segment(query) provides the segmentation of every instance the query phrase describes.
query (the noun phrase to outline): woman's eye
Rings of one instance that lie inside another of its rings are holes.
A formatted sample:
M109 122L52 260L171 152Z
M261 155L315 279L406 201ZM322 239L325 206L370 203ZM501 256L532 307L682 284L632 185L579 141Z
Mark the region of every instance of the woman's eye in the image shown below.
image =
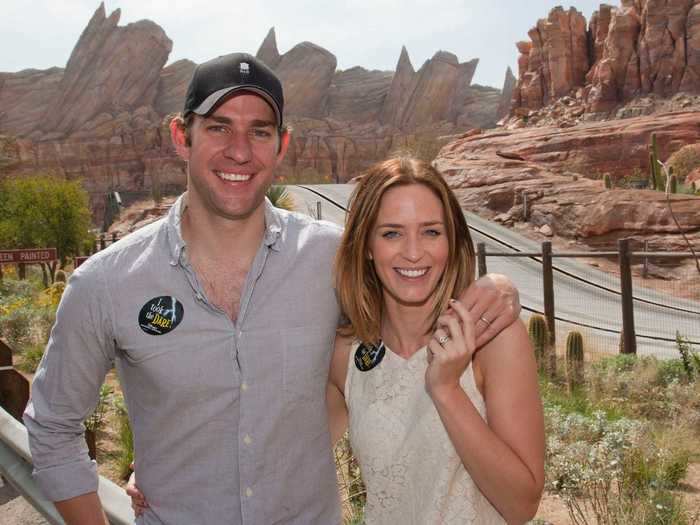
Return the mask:
M382 233L382 237L386 239L391 239L395 238L400 234L396 231L394 231L388 230L390 231L385 231Z
M429 229L425 231L426 235L430 236L435 237L442 235L442 233L440 230L434 229Z

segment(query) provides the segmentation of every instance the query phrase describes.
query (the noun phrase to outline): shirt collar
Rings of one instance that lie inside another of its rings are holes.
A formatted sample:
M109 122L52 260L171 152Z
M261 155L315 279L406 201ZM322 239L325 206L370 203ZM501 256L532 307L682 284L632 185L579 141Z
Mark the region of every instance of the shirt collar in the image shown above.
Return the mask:
M276 251L281 250L280 241L283 217L282 212L272 204L266 196L264 200L265 222L265 232L263 241L265 245Z
M186 245L181 233L181 225L182 215L186 207L186 193L182 193L170 209L166 217L167 233L170 252L170 264L174 266L179 263L181 253Z
M171 265L177 265L180 259L181 254L186 245L181 232L181 222L183 213L187 207L186 198L187 193L183 193L176 201L170 209L167 215L166 220L170 253L170 261ZM265 245L276 251L280 251L280 239L282 228L282 222L283 218L280 210L273 206L266 197L264 201L265 229L263 241Z

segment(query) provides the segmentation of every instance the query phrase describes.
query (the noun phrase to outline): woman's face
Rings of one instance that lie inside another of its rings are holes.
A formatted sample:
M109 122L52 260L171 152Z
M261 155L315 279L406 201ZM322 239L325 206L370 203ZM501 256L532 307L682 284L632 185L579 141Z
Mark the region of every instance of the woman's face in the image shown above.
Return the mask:
M376 221L369 235L368 246L369 254L382 285L385 302L393 301L399 304L417 306L428 304L444 271L448 257L449 248L446 230L444 211L441 202L430 189L420 183L404 186L396 186L386 191L381 199Z

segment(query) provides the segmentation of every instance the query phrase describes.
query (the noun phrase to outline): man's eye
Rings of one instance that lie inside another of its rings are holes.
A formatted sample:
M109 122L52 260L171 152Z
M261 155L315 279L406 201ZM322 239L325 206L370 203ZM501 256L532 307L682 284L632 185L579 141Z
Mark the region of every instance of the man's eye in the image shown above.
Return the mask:
M214 133L225 133L229 130L224 126L220 125L211 125L207 127L207 130Z
M272 134L269 130L263 129L254 129L253 128L252 133L255 138L269 138L273 135Z

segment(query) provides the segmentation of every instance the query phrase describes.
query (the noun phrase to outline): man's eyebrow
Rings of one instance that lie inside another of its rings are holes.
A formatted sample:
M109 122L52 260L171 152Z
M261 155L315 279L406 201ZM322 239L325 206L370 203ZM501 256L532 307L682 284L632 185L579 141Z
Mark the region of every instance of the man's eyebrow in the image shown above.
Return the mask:
M251 121L250 127L262 128L260 127L275 127L275 122L273 121L261 119L256 119ZM224 116L216 115L212 115L206 118L212 120L218 123L222 124L233 125L233 120L228 117Z
M232 124L233 122L230 118L223 116L213 115L209 115L211 116L205 118L208 120L212 120L219 123L226 124Z
M253 120L251 123L251 127L275 127L277 124L273 121L259 119L257 120Z

